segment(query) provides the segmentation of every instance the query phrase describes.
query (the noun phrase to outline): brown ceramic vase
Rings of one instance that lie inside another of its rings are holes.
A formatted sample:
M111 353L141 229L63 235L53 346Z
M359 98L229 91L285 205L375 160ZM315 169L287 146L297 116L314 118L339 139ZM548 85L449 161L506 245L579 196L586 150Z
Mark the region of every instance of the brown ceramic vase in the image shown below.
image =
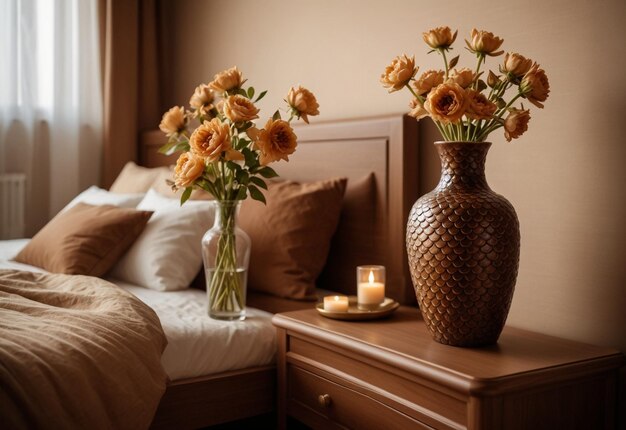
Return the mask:
M418 199L410 213L407 228L407 248L411 275L421 313L433 339L442 344L468 347L496 343L509 312L518 270L520 243L519 223L514 208L507 200L490 189L485 178L485 160L491 142L435 142L442 164L441 180L434 190Z

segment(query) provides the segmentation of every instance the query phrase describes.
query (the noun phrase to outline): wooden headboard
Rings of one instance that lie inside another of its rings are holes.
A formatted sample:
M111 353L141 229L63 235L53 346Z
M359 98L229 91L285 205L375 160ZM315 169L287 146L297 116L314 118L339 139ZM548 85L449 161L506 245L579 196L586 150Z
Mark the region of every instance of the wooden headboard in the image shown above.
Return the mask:
M409 274L405 244L406 223L411 206L418 197L418 122L405 115L395 115L363 119L313 123L309 125L295 125L294 129L298 137L298 147L288 163L282 162L273 165L282 178L300 181L311 181L336 177L348 177L348 184L339 227L334 237L327 264L318 281L318 287L350 294L356 294L356 264L380 264L386 266L387 284L386 295L402 303L415 303L415 297ZM151 131L143 134L141 145L141 164L148 167L173 164L176 157L166 157L155 152L166 140L160 131Z

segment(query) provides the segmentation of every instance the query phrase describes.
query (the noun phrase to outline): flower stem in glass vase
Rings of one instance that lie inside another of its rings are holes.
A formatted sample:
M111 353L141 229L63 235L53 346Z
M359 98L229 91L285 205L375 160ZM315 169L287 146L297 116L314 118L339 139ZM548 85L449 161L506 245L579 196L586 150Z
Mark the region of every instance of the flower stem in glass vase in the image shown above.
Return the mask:
M247 234L237 227L237 214L239 202L235 201L216 201L215 225L206 233L203 239L203 256L205 268L209 309L209 316L216 319L233 320L245 320L245 305L248 261L250 249L250 240Z

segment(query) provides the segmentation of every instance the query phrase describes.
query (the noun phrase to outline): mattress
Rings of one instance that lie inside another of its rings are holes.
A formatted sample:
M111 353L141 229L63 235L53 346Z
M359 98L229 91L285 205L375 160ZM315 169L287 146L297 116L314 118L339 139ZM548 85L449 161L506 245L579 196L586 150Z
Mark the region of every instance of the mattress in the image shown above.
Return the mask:
M181 291L161 292L137 286L112 279L108 280L130 292L152 308L156 312L168 340L168 344L162 356L163 367L172 381L208 375L227 371L271 364L275 360L276 342L275 330L271 322L272 314L261 310L248 307L246 311L247 318L243 321L220 321L209 318L207 312L207 297L204 291L188 289ZM40 268L10 261L28 242L28 238L17 240L0 241L0 268L7 268L43 272Z

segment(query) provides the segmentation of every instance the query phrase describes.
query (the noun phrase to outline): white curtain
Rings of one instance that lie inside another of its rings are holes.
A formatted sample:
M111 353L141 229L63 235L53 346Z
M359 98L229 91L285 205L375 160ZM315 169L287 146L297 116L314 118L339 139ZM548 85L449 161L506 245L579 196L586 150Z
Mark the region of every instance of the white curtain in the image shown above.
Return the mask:
M24 172L27 176L27 233L32 234L82 189L99 182L102 146L102 95L100 71L98 8L98 0L0 0L0 173Z

